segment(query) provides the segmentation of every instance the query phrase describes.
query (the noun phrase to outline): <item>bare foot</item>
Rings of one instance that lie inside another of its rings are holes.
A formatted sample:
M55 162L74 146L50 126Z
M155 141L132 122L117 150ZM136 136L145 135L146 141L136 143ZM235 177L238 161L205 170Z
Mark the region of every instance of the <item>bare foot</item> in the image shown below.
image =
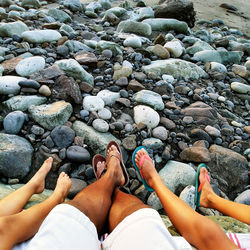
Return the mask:
M106 162L104 161L100 162L102 161L98 161L96 165L96 171L97 179L99 179L107 170L106 166Z
M141 169L142 176L150 187L152 187L154 178L156 178L159 176L151 160L147 159L144 159L143 165ZM136 153L135 158L136 165L139 167L140 165L140 161L142 156L147 155L147 152L142 148Z
M111 146L107 151L107 157L106 157L108 165L108 169L107 173L112 173L110 174L114 175L116 186L122 186L125 184L125 180L122 169L120 163L119 157L121 157L121 156L116 146L115 145L111 145Z
M52 157L48 157L50 158L46 159L41 167L37 172L30 180L27 184L31 185L34 189L34 193L39 194L43 192L45 187L45 178L48 173L50 170L52 166L53 159Z
M72 183L72 182L69 177L65 172L62 172L59 176L57 180L57 183L55 189L53 193L53 197L57 199L58 201L58 203L63 203L68 194L70 190Z
M205 207L210 207L210 198L213 194L214 196L214 192L208 180L207 179L208 172L206 168L202 167L200 170L199 180L201 184L205 179L205 182L201 190L200 203L201 206L207 208Z

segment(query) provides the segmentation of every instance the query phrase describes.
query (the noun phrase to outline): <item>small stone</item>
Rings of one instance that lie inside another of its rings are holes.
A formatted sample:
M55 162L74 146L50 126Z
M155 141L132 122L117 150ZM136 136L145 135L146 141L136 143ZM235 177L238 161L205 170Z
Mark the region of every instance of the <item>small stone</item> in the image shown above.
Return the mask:
M168 136L168 131L165 127L161 126L154 128L152 132L152 133L154 137L159 139L163 141L167 140Z
M31 128L31 132L36 135L40 136L44 134L44 129L42 127L35 125L34 124Z
M157 126L159 124L160 118L159 114L151 108L143 105L139 105L134 107L134 119L137 125L141 124L140 123L144 124L149 128L153 128Z
M198 146L196 147L192 147L184 149L180 154L180 158L183 160L188 161L199 162L197 163L204 162L210 162L211 159L210 156L208 149L207 149L203 147L198 147Z
M16 111L9 113L4 119L3 121L3 125L6 132L6 133L11 134L18 134L22 127L24 123L25 119L25 114L21 111Z
M160 139L154 138L146 138L148 139L144 139L142 143L143 147L144 146L148 149L156 150L160 149L163 145L162 141Z
M98 111L98 115L100 119L107 120L111 119L112 115L112 113L110 112L111 111L105 108L104 108Z
M58 32L54 30L34 30L32 31L26 31L21 34L21 37L26 41L30 43L40 43L51 42L59 40L61 38L61 34Z
M123 139L122 141L122 145L125 149L129 151L133 151L137 146L136 139L136 135L129 135L129 136Z
M97 95L97 97L101 98L104 101L105 105L110 105L114 104L117 99L120 98L120 93L118 92L113 92L105 89L105 90L100 91Z
M51 132L51 137L55 143L59 148L67 148L74 140L75 134L74 130L73 130L67 126L56 126Z
M153 46L152 51L153 53L163 59L167 59L170 58L170 54L168 50L161 45L159 44L155 44L157 45Z
M140 48L142 45L141 39L138 37L128 37L128 38L124 40L123 44L125 47Z
M83 108L88 111L92 111L90 112L97 111L103 109L105 104L103 100L100 97L96 96L86 96L83 101Z
M109 124L105 121L101 119L95 119L92 124L93 127L98 131L104 133L108 131L109 129Z
M39 92L42 96L43 95L47 97L51 95L51 91L49 87L47 85L43 85L39 88Z
M135 92L142 90L146 89L145 88L142 84L135 80L131 80L129 83L128 87L126 88L129 90L133 90Z
M160 119L160 123L163 124L166 129L171 130L175 129L176 128L176 124L171 120L165 117L161 117Z
M90 160L90 155L88 151L84 148L79 146L70 146L67 150L66 154L68 159L76 162L83 163Z
M209 125L205 127L205 131L211 136L216 137L221 137L221 133L220 130L216 129L216 128Z
M236 92L242 94L248 94L246 93L250 92L250 86L239 82L232 82L231 85L231 89L232 89Z

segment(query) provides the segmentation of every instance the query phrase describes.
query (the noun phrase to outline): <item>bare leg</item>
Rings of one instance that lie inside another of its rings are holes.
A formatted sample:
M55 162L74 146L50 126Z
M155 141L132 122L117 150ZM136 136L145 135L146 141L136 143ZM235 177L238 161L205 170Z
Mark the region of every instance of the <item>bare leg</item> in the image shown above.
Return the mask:
M167 214L175 227L188 242L193 245L199 249L238 249L233 243L226 235L218 225L212 221L196 212L183 201L168 189L163 182L161 178L155 169L151 161L145 158L142 169L142 173L148 185L154 189L158 196ZM143 149L136 154L136 164L139 165L140 159L147 152Z
M115 157L111 157L108 163L107 170L106 172L99 180L83 189L72 201L67 203L77 208L85 214L95 225L99 234L101 233L107 217L111 204L111 197L115 188L124 185L125 180L123 174L122 170L120 166L120 161ZM115 146L112 146L108 151L108 155L111 154L120 154Z
M209 182L207 180L202 188L202 190L200 199L200 203L202 207L211 208L215 209L221 212L226 215L230 216L236 219L245 223L250 224L250 206L247 205L234 202L224 199L215 194ZM201 168L200 170L200 174L199 178L201 183L205 178L205 175L209 173L208 172L206 168Z
M71 185L71 181L67 175L63 171L59 176L56 187L52 195L48 199L41 203L21 212L17 214L6 216L0 218L0 249L3 250L10 249L16 244L24 241L32 237L38 230L41 224L46 217L53 208L64 201L70 189Z
M112 206L111 206L109 214L109 231L112 232L119 223L128 216L134 212L140 209L145 208L150 208L149 206L144 204L141 200L134 196L129 194L127 194L121 191L117 188L114 193Z
M45 187L45 178L47 174L50 170L52 166L53 158L52 159L51 157L46 160L38 171L32 178L29 182L17 190L12 193L1 200L0 201L0 217L15 214L21 211L32 195L36 193L37 194L42 193Z

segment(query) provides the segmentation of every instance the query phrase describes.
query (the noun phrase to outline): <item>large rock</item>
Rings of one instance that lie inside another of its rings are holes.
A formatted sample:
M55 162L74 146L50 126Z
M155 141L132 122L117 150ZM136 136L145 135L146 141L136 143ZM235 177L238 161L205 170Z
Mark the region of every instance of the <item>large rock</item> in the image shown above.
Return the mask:
M212 145L209 149L211 160L208 164L209 169L213 177L218 180L219 185L221 190L227 194L231 199L235 198L236 194L243 191L248 182L248 163L245 157L229 149L216 145Z
M200 51L194 54L194 57L196 57L200 59L201 61L206 62L216 62L221 63L225 65L230 64L239 64L244 53L245 52L237 51L224 51L206 50L202 50L204 51Z
M16 69L17 74L21 76L29 76L43 69L44 69L45 65L45 60L43 57L39 56L35 56L33 57L29 57L22 60L17 64Z
M138 126L140 124L144 124L149 128L154 128L159 124L160 118L159 114L154 110L151 108L147 106L142 105L138 105L134 107L134 118L135 122Z
M56 62L55 64L69 76L70 76L76 79L81 79L79 80L85 81L93 86L94 84L94 80L93 76L83 69L81 65L75 60L73 59L64 59Z
M63 125L70 117L72 113L73 109L71 104L64 101L59 101L51 104L45 105L36 106L32 106L28 109L30 113L32 118L43 127L49 130L51 130L57 126L59 125Z
M20 87L18 83L22 81L26 80L26 78L14 76L1 76L0 79L0 94L6 95L10 94L14 94L14 95L19 93L21 87Z
M183 150L180 154L180 157L182 160L196 162L200 163L205 162L209 162L211 160L209 152L207 148L203 147L194 146L194 147L187 148Z
M119 54L117 55L123 55L122 49L119 44L113 42L105 41L102 40L98 42L96 46L96 50L97 50L101 52L104 50L111 50L115 55Z
M16 22L8 23L0 23L0 36L3 37L13 37L11 36L16 35L21 36L23 32L28 31L29 29L26 24L20 21Z
M202 102L196 102L186 107L188 108L183 109L182 112L185 116L189 116L193 117L193 120L197 122L199 124L209 125L213 125L217 123L219 118L220 118L219 114L217 113L215 109L214 109L208 105Z
M187 164L175 161L170 160L159 172L159 174L167 187L173 192L177 194L181 192L186 186L195 184L195 179L196 173L194 169L190 166ZM147 203L155 209L158 210L162 208L162 205L154 191L149 197Z
M58 21L63 23L67 22L71 22L72 20L70 16L65 12L61 10L54 8L52 10L51 8L48 12L48 15L52 17L56 20L58 20Z
M81 11L83 8L82 4L80 0L65 0L63 3L63 5L71 10L71 11L76 12Z
M249 85L238 82L232 82L231 85L231 89L232 89L236 92L241 94L245 94L250 93L250 87Z
M200 51L207 50L214 50L214 48L207 43L201 40L202 41L198 41L196 42L191 46L186 49L186 52L190 54L194 54Z
M73 129L76 133L77 136L82 136L85 138L84 141L91 149L93 152L97 153L104 154L106 147L111 140L115 140L118 144L122 143L110 133L102 133L97 131L92 127L80 121L75 121L73 124Z
M79 85L76 82L73 78L70 78L64 75L63 75L58 78L53 86L53 96L55 96L57 98L62 99L66 101L72 101L77 104L81 104L82 102L82 97Z
M151 26L149 24L138 22L128 20L120 22L117 28L117 32L122 32L120 31L127 33L132 33L144 36L150 36L152 32Z
M142 103L148 105L152 107L156 110L163 110L164 108L164 103L163 103L161 95L152 91L146 90L141 90L133 95L133 100L139 103Z
M11 178L19 178L21 179L25 177L30 170L31 163L33 151L33 149L29 142L25 139L21 137L15 135L11 135L0 133L0 175Z
M196 64L179 59L169 59L165 60L157 60L150 63L152 64L145 66L143 66L142 69L145 73L153 72L154 73L158 76L160 76L164 74L168 74L173 76L174 78L193 79L198 79L202 77L206 77L208 75L207 74L203 69L196 65Z
M105 105L109 105L108 106L113 104L117 101L116 100L120 98L120 93L118 92L113 92L106 89L105 90L101 90L97 95L97 97L101 98L104 101Z
M193 4L191 1L179 0L165 1L168 3L160 5L156 7L154 15L157 18L174 18L180 21L183 21L187 23L191 28L194 27L195 20L195 16L196 14L194 10Z
M150 19L146 19L141 23L145 23L150 25L152 29L152 31L162 31L160 32L166 31L173 30L177 32L177 33L190 34L190 32L187 23L174 19L156 18L148 18Z
M26 31L22 33L21 37L26 41L30 43L38 43L51 42L59 40L61 38L61 34L58 32L54 30L34 30L32 31Z
M3 103L10 111L14 111L18 110L23 111L27 111L30 106L35 105L35 106L40 105L46 102L47 98L34 95L27 96L19 95L11 98L4 102Z
M21 2L21 6L25 8L37 8L41 7L41 4L39 0L24 0Z
M6 133L11 134L18 134L22 127L24 123L25 119L26 118L24 113L21 111L15 111L10 113L4 118L3 123L3 125L6 132Z

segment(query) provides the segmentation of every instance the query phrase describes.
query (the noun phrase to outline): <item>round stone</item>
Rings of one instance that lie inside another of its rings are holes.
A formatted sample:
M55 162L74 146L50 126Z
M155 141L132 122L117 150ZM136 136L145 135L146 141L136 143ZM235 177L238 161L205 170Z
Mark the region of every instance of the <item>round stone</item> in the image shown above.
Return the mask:
M107 132L109 129L109 124L105 121L101 119L95 119L92 124L92 125L97 131L102 132Z
M83 119L88 116L89 116L89 111L85 110L81 110L80 113L81 118Z
M31 128L31 132L34 134L39 136L44 134L44 129L43 128L36 125L33 125Z
M107 120L111 119L112 115L111 111L105 108L102 109L98 111L98 115L100 119Z
M146 138L148 139L144 139L142 143L142 145L149 149L156 150L162 147L163 146L163 142L159 139L155 138Z
M39 71L45 67L45 60L43 57L39 56L32 56L34 57L29 57L24 59L20 61L16 67L16 71L18 75L23 76L29 76Z
M154 128L159 124L160 118L159 114L154 110L151 108L147 106L142 105L138 105L134 107L134 119L136 124L138 125L141 123L145 124L148 128Z
M64 126L58 126L53 129L50 136L52 136L51 137L55 143L59 148L65 148L69 146L74 140L75 134L74 129L73 131L70 127L66 126L62 125Z
M205 131L211 136L216 137L221 137L221 133L220 130L216 129L216 128L209 125L205 127Z
M76 162L81 162L79 163L85 162L89 160L90 160L90 155L88 151L84 148L79 146L70 146L67 150L66 154L68 159Z
M4 119L3 121L3 125L6 132L6 133L11 134L18 134L22 127L24 123L25 119L25 114L21 111L16 111L9 113Z
M128 38L124 40L123 44L125 47L140 48L142 45L141 39L138 37L128 37Z
M159 139L163 141L165 141L168 137L168 131L165 127L161 126L154 128L152 132L152 133L154 137Z
M100 110L104 108L104 102L101 97L95 96L86 96L83 101L83 108L86 110L91 112Z
M99 97L104 101L105 105L110 105L114 104L116 100L120 98L120 93L118 92L114 92L107 90L104 90L100 91L97 95L97 97Z
M39 93L42 95L47 96L47 97L51 95L51 91L49 87L46 85L42 85L39 90Z

